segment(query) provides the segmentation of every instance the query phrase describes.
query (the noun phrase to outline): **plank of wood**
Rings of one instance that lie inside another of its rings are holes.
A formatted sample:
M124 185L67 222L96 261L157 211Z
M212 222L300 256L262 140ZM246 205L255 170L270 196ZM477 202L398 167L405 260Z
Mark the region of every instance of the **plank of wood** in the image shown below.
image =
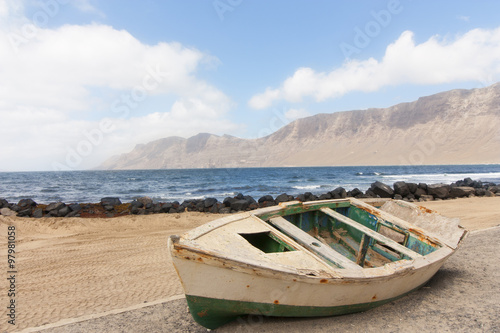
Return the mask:
M405 247L391 239L382 235L355 221L329 208L321 208L320 211L339 221L356 229L376 240L380 243L387 246L392 249L408 257L414 259L422 256L414 251Z
M317 239L311 236L282 217L276 217L271 219L270 218L270 223L277 228L306 248L338 265L345 269L362 270L362 268L333 249L330 246L323 244Z

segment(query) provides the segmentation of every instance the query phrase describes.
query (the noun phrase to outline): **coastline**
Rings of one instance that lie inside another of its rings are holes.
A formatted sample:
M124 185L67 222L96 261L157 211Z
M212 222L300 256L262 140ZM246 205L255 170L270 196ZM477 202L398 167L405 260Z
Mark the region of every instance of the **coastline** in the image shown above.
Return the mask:
M224 215L195 212L187 212L180 214L129 215L115 218L63 218L51 217L38 219L0 216L0 249L4 254L7 249L7 226L15 226L17 234L16 245L18 264L18 273L22 280L19 284L17 300L20 305L15 331L75 318L89 318L93 315L155 302L182 294L182 289L166 250L166 239L171 234L178 234ZM433 201L417 203L449 217L459 217L463 226L470 230L482 230L500 225L500 197L476 197L451 200ZM199 329L185 310L181 298L155 307L175 307L170 309L194 331ZM311 320L292 319L287 323L300 325L305 330L312 325L319 328L325 319ZM0 331L14 331L4 319L0 324ZM120 325L124 331L133 330L124 320ZM6 318L6 307L1 307L0 318ZM155 314L159 319L170 316L165 312ZM0 286L4 291L8 282L4 278ZM276 328L277 320L271 320L270 325ZM500 281L497 274L494 278L496 283ZM491 238L491 243L496 245L496 240ZM456 303L457 308L465 305ZM173 332L176 326L171 326ZM492 319L482 318L487 321Z

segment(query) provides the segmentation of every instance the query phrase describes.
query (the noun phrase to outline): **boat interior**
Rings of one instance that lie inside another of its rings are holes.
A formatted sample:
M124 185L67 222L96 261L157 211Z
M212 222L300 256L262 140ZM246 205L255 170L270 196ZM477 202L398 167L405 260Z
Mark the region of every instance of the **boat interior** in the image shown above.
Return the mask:
M388 263L405 259L413 259L429 254L440 248L442 245L414 229L410 228L388 214L382 214L372 206L358 203L353 204L352 200L346 200L327 203L289 206L285 209L268 213L256 215L263 221L278 230L334 267L355 269L364 268L380 267ZM266 253L280 253L297 250L291 245L271 231L260 231L253 233L239 233L243 238L254 247Z

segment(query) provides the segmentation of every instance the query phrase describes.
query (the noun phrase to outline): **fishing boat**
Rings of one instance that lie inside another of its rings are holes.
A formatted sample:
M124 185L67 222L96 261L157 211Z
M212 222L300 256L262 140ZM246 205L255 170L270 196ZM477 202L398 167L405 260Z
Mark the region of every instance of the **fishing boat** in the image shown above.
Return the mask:
M168 245L174 265L180 278L191 314L200 325L210 329L214 329L243 315L298 317L329 316L364 311L399 298L424 285L456 250L467 234L467 230L460 226L458 219L451 219L409 202L393 200L368 203L354 198L309 202L295 201L223 217L196 228L180 236L170 236Z

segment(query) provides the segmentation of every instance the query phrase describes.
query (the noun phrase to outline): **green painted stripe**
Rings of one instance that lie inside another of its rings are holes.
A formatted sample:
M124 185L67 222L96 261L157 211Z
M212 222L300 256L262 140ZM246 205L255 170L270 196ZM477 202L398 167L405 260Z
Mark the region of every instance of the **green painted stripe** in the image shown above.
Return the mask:
M196 322L205 327L210 329L214 329L234 320L240 316L245 315L255 315L285 317L311 317L332 316L365 311L379 306L404 296L421 287L420 286L412 290L399 296L389 299L360 304L336 306L325 307L307 306L299 306L265 303L250 302L229 300L201 297L199 296L186 295L186 299L191 313Z

